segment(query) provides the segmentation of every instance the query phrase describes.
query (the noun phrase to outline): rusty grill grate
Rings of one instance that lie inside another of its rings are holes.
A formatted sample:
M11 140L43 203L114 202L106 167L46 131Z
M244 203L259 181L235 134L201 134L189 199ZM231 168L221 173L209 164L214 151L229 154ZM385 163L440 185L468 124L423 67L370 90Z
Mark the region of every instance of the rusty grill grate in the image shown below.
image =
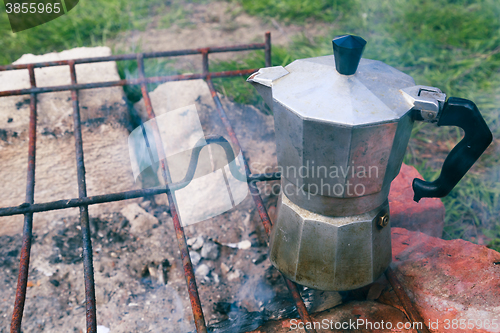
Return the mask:
M23 238L20 259L20 266L10 333L21 332L21 326L27 287L34 213L75 207L79 207L83 246L83 255L87 333L97 333L95 290L92 250L89 223L88 205L104 203L161 194L167 195L180 252L195 324L197 332L208 332L202 309L195 277L183 228L181 225L171 192L183 187L188 177L177 183L171 182L168 166L165 160L161 161L162 175L167 185L163 188L145 189L93 196L87 196L78 91L93 88L133 85L140 85L149 119L154 119L155 115L147 89L147 83L161 83L171 81L202 79L206 81L221 119L229 135L230 142L242 152L245 170L250 193L256 205L266 233L270 234L272 224L256 185L260 181L280 180L281 175L277 173L252 174L232 126L229 121L212 83L212 78L241 76L253 73L258 69L213 72L209 72L209 53L216 53L264 49L265 53L265 63L267 67L271 66L271 36L267 31L264 43L260 43L159 52L140 53L27 64L0 66L0 71L28 69L31 88L0 92L0 96L30 95L29 149L28 154L27 182L25 203L18 206L0 208L0 216L8 216L24 214ZM79 197L35 204L34 197L36 150L37 94L57 91L71 91L73 114L78 186ZM89 63L124 60L136 60L138 65L139 78L105 82L78 84L74 65ZM146 77L144 73L144 59L190 55L202 54L202 73L152 77ZM47 87L36 87L34 68L68 65L70 70L71 84ZM388 269L386 275L404 306L409 319L423 322L411 303L392 271ZM282 276L295 302L298 314L304 323L312 321L295 283ZM227 140L222 138L207 138L207 143L216 143ZM156 123L152 121L155 137L158 133ZM190 164L189 169L196 165L196 160ZM315 332L315 329L306 329L307 332Z
M24 203L16 207L0 208L0 216L24 214L23 242L20 259L20 268L10 332L20 332L27 288L33 221L33 213L75 207L79 207L83 245L83 255L87 332L95 333L97 329L94 274L93 269L92 246L90 235L88 205L129 199L165 193L167 195L180 251L195 324L197 332L207 332L206 326L186 240L172 197L171 192L187 180L171 184L168 166L165 160L161 161L162 173L166 184L165 188L145 189L93 196L87 196L78 91L85 89L130 85L140 85L149 118L154 119L155 115L147 89L147 84L181 80L204 79L207 83L221 119L229 135L231 143L241 150L238 140L213 86L212 78L249 75L257 69L215 72L209 72L209 53L215 53L265 49L265 66L271 66L271 39L269 31L265 36L265 42L232 46L191 49L172 51L131 54L17 65L0 66L0 71L23 69L28 69L31 88L6 91L0 92L0 96L30 95L29 151L28 160L26 198ZM34 204L36 145L37 94L71 90L79 198L75 198ZM76 64L123 60L136 60L138 65L139 78L106 82L78 84L75 69ZM193 74L150 77L144 77L144 59L190 55L201 54L203 73ZM50 87L36 87L34 68L39 68L63 65L69 66L72 84ZM270 233L271 223L266 209L256 187L256 181L279 180L280 174L252 174L245 159L244 163L249 189L263 223L266 233ZM311 320L295 284L285 278L286 283L296 304L298 312L302 320L307 322Z

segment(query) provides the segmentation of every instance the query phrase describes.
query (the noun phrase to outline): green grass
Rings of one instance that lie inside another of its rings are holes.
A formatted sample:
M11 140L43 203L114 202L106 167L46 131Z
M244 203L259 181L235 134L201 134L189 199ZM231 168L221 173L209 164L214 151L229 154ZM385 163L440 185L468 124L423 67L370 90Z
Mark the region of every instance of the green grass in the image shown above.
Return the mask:
M350 0L256 0L235 0L250 14L273 18L280 20L286 23L298 23L311 22L315 20L326 21L332 21L336 19L341 15L352 12L358 7L358 2Z
M114 36L116 32L125 30L142 29L146 26L146 18L150 10L143 3L142 7L138 2L113 0L92 2L86 0L82 0L75 8L65 15L57 19L34 28L17 33L10 32L10 26L3 5L0 15L0 49L9 51L0 53L0 64L6 64L12 62L26 52L40 54L53 51L59 51L67 48L100 44L105 44L107 38Z
M112 38L121 32L146 29L151 22L151 17L162 15L158 27L167 27L175 23L182 26L188 24L186 17L188 11L183 8L184 1L178 0L152 0L146 1L124 0L81 0L76 7L66 14L54 20L31 29L16 33L11 32L4 5L0 5L0 60L0 64L9 64L25 53L41 54L81 46L105 45L108 39ZM204 0L194 0L193 2L199 2Z

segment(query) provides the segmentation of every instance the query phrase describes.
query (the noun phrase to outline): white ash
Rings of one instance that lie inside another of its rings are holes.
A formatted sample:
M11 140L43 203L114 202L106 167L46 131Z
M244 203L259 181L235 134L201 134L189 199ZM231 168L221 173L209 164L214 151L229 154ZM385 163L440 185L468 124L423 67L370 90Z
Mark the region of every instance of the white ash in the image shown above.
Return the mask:
M201 257L205 259L212 260L216 260L219 256L219 245L211 241L207 241L204 245L201 250Z
M227 278L228 282L229 281L239 280L242 276L243 275L241 271L238 269L237 269L233 271L228 273L226 278Z
M199 236L195 238L194 237L187 240L187 245L191 247L191 249L196 251L202 248L203 244L204 244L204 240L202 236Z
M200 278L201 279L207 279L208 276L210 272L210 268L205 264L201 264L196 268L195 273L196 277Z
M219 277L219 275L217 273L213 272L212 271L211 275L216 285L217 284L220 282Z
M106 327L101 325L97 325L97 333L109 333L110 331L110 329Z
M194 251L189 251L190 259L191 257L191 262L193 266L197 266L201 260L202 259L200 254L198 252Z
M153 215L149 213L141 207L136 203L133 203L124 207L120 212L129 220L131 227L130 231L135 234L140 234L152 229L154 225L159 223L157 218Z
M245 240L237 243L228 243L226 244L222 243L221 245L227 246L233 248L246 250L250 248L252 245L252 244L249 240Z

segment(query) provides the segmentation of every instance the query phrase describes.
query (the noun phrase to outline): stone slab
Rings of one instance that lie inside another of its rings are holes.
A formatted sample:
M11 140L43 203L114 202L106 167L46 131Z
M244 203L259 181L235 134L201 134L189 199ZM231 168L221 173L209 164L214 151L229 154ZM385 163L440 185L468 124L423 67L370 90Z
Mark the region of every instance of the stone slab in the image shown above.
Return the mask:
M392 228L393 263L394 270L407 293L426 323L437 323L429 326L431 332L500 332L500 253L481 245L477 245L463 240L444 240L401 228ZM379 300L397 307L401 307L393 292L390 288L382 294Z
M88 196L118 192L137 188L133 179L128 150L128 112L122 87L83 90L79 92L83 142ZM69 91L41 94L37 96L37 140L35 190L35 203L40 203L78 197L76 170L75 146L73 134L72 104ZM0 207L19 206L25 201L27 160L28 152L29 96L0 97L0 160L0 180L4 190L0 194ZM111 55L111 50L105 46L94 48L78 48L61 52L42 55L23 55L15 64ZM82 83L118 80L119 77L115 62L76 65L77 82ZM46 68L35 69L37 87L70 84L69 66L57 66ZM4 91L29 87L28 70L0 71L0 90ZM47 221L78 214L78 208L34 214L34 229L42 228ZM23 216L0 217L0 234L11 234L21 232L23 223ZM111 203L91 206L89 210L92 215L117 210L121 203Z
M424 179L414 167L402 164L400 172L396 178L392 181L389 197L391 225L393 227L405 228L409 230L422 232L432 236L441 238L444 226L445 208L442 202L439 198L423 198L417 204L413 199L413 194L412 183L414 178Z

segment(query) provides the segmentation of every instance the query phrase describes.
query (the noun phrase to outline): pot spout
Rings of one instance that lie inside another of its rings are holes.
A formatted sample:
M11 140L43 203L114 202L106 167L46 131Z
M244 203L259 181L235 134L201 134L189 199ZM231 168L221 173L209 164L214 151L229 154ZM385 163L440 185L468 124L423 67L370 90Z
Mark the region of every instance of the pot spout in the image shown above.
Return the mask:
M250 82L256 89L263 98L266 103L272 110L273 106L272 88L273 82L290 73L286 69L281 66L276 66L274 67L262 68L258 71L252 74L247 80L247 82Z

